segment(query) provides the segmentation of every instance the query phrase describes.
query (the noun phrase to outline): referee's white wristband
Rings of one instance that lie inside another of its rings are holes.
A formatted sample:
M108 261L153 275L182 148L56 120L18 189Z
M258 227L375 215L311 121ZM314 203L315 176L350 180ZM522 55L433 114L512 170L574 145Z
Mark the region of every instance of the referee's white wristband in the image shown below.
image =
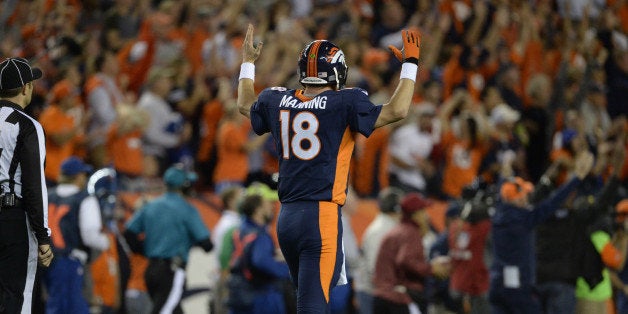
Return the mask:
M239 79L249 79L254 80L255 74L255 67L254 63L246 62L241 64L241 68L240 72Z
M409 79L416 82L416 78L418 70L418 65L417 65L413 63L406 62L402 64L400 79L405 79L403 78Z

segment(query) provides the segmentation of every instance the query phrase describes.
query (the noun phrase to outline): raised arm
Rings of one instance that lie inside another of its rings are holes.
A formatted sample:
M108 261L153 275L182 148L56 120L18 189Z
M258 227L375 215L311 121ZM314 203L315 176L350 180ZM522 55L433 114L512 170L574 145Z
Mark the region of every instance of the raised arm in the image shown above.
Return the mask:
M389 46L396 58L403 62L401 71L400 80L396 89L389 102L383 106L380 114L375 124L375 128L377 128L395 122L406 117L411 103L414 91L414 86L418 69L418 62L420 54L420 34L418 30L402 30L401 34L404 48L400 50L393 46Z
M241 66L238 88L238 94L237 103L239 112L248 118L250 118L250 108L257 98L254 88L254 82L255 68L254 63L259 56L263 45L261 42L256 45L253 44L253 36L254 28L250 23L243 44L243 62Z

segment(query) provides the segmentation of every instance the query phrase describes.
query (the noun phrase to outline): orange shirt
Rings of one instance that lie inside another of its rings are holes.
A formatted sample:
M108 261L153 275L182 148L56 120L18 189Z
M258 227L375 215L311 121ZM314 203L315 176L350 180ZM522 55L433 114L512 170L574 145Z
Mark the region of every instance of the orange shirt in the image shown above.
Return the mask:
M218 129L217 145L218 155L218 159L214 174L214 182L217 183L223 181L230 181L245 182L248 172L248 155L243 146L248 142L248 133L251 127L250 123L230 121L225 121Z
M221 102L215 99L204 105L202 118L200 121L201 125L199 149L197 153L197 160L202 162L210 160L214 147L217 134L218 125L223 116L224 111Z
M353 159L352 182L354 188L359 195L377 195L376 188L381 189L389 186L388 174L388 167L389 161L388 144L390 132L388 128L377 128L367 139L362 135L357 135L356 144L356 151ZM378 184L377 188L375 185L376 181Z
M116 170L128 175L140 176L143 172L143 161L144 155L142 151L142 144L141 140L142 134L140 130L136 130L123 134L119 134L117 123L114 123L109 130L107 137L106 145L108 154L112 159L114 167Z
M74 154L75 146L80 140L80 136L75 136L61 145L55 144L51 137L69 132L71 132L75 124L72 116L64 112L56 105L49 105L42 113L40 117L40 122L46 134L46 160L45 175L46 179L56 182L59 176L61 164L64 160Z
M204 62L202 54L203 52L203 46L207 40L211 38L211 33L202 27L198 27L190 33L187 39L186 44L186 55L192 66L193 71L196 72L204 67Z
M131 271L130 277L129 277L127 289L131 289L141 291L147 291L147 290L144 278L144 273L148 265L148 259L140 254L133 253L130 257Z
M478 146L469 150L467 142L456 138L450 131L443 136L442 144L445 154L445 162L442 187L443 192L452 197L459 197L463 187L471 183L478 174L479 169L486 150L483 146Z

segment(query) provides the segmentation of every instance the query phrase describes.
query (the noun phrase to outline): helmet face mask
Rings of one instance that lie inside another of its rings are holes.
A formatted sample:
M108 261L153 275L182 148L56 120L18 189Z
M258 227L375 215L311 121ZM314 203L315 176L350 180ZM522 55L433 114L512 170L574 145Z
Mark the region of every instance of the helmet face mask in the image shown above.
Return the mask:
M325 40L315 40L307 45L301 53L298 62L298 67L299 81L304 85L330 85L334 87L338 90L343 88L346 82L348 69L346 65L343 51L333 43Z

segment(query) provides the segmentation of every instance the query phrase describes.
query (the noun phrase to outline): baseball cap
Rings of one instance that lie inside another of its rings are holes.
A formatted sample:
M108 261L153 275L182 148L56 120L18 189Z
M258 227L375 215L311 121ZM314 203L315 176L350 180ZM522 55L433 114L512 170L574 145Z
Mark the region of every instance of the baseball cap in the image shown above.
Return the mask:
M6 58L0 65L0 90L7 90L19 88L34 80L41 78L43 76L43 72L38 67L31 67L27 60L23 58Z
M164 182L168 187L175 188L179 188L189 184L196 181L198 177L196 173L187 171L180 165L175 165L168 168L165 172L163 178Z
M388 187L380 191L378 195L378 203L381 211L387 213L400 212L401 210L400 201L403 196L403 192L401 189L393 187Z
M401 202L401 209L405 216L409 216L413 214L418 211L422 210L432 203L426 199L420 194L415 192L411 192L404 196Z
M248 195L252 195L256 194L261 196L266 200L270 201L274 201L279 200L278 193L277 191L272 189L267 185L263 183L259 182L253 182L246 190L246 194Z
M523 198L534 190L534 185L530 182L525 180L520 177L515 177L513 179L503 183L500 189L500 195L503 201L512 201Z
M512 123L518 121L520 117L520 113L506 104L502 103L491 109L490 120L493 124L506 123Z
M63 175L72 176L76 175L80 173L92 173L93 167L83 162L79 157L75 156L70 156L63 161L61 165L61 172Z

